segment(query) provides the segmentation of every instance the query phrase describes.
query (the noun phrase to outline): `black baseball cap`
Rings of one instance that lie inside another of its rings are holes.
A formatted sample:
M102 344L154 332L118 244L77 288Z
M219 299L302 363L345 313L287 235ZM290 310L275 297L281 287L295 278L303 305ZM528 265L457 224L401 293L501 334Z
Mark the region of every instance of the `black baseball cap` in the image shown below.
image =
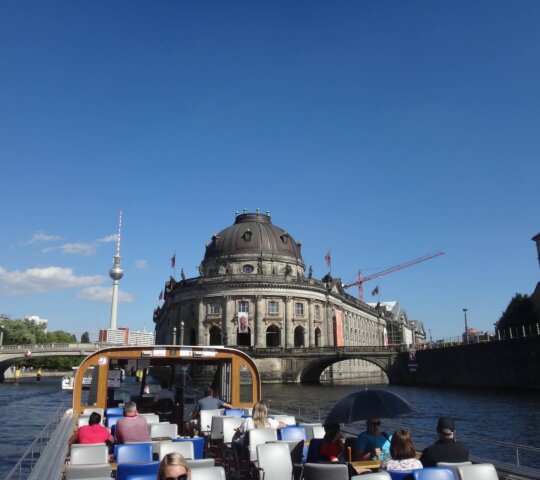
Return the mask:
M455 424L453 419L448 417L441 417L438 421L437 427L437 431L443 434L447 435L451 435L455 430Z

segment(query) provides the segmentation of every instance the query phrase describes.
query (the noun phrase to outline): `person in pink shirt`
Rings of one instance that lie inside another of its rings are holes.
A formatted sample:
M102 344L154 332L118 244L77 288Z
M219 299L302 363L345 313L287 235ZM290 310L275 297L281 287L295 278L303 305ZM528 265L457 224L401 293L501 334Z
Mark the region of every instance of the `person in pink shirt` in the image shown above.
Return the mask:
M127 402L124 407L124 417L116 422L116 437L117 443L136 442L150 442L151 440L148 429L148 424L146 418L138 416L137 408L135 402Z
M74 443L85 444L93 444L106 443L113 444L114 442L113 438L109 430L101 425L101 415L96 412L92 412L89 419L88 425L80 426L72 436L69 441L70 445Z

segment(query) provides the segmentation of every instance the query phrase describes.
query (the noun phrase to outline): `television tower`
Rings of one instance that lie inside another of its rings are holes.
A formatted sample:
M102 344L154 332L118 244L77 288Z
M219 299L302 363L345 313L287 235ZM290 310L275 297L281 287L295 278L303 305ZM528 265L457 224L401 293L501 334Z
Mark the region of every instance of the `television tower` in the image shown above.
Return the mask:
M120 210L116 252L113 261L113 265L109 271L109 274L113 282L112 300L110 322L110 329L116 330L117 309L119 281L123 276L124 272L121 265L120 250L121 229L122 223L122 211Z

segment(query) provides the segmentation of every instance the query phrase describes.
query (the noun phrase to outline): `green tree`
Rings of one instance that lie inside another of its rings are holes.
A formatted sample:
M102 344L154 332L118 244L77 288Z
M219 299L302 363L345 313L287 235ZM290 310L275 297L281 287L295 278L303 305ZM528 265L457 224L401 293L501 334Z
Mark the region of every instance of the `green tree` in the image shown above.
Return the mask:
M90 343L90 337L88 332L86 331L81 335L81 339L80 342L83 343Z
M518 327L518 326L534 324L540 321L538 314L535 311L531 298L526 294L516 293L501 316L497 323L497 330L502 330L511 327Z

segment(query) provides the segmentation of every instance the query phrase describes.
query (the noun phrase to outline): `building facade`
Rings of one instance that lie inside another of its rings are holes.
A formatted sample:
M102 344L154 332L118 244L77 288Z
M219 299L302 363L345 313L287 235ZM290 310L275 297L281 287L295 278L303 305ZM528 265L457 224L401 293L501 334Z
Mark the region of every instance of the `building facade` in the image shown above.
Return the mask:
M327 275L321 279L313 278L311 266L307 270L301 252L301 245L285 230L272 224L270 215L257 212L237 214L234 224L213 235L200 265L198 277L186 279L182 273L180 281L171 277L165 284L163 305L154 311L156 344L215 345L258 347L314 347L360 345L383 345L386 323L374 308L346 293L340 280Z

